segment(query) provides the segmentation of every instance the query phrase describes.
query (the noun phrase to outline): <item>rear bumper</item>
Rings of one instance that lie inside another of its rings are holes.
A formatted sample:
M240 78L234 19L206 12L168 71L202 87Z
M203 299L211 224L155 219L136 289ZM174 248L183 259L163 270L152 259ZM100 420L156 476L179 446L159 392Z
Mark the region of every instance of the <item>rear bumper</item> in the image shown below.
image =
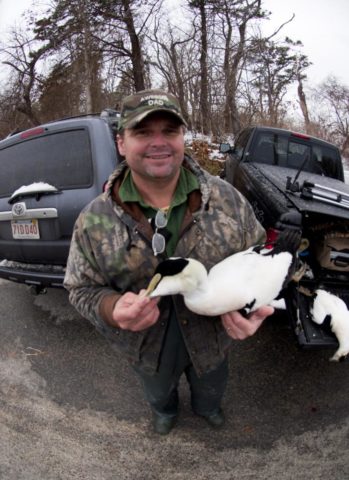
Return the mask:
M63 284L65 272L65 266L64 266L33 264L27 264L5 260L0 261L0 278L19 283L22 283L39 288L63 288Z

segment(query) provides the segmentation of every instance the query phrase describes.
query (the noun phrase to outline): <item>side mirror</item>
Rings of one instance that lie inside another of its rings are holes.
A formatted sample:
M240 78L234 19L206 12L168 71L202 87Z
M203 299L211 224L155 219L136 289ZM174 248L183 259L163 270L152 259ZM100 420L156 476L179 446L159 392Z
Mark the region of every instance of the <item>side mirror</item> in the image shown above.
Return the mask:
M232 151L232 148L230 144L228 143L221 143L219 148L219 152L224 154L228 153Z

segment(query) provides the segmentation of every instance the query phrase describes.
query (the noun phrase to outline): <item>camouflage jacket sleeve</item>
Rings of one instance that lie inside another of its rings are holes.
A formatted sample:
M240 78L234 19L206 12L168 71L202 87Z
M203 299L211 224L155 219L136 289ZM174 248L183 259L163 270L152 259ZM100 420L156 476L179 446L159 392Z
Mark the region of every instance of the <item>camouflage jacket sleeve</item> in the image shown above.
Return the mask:
M88 235L84 231L85 214L81 213L76 222L73 233L67 265L64 283L65 288L69 291L69 299L71 303L83 317L89 320L101 332L106 334L106 330L113 330L103 319L100 314L100 306L102 301L107 305L115 304L120 296L114 289L108 286L108 280L103 275L99 269L90 244Z
M241 206L240 211L242 215L242 222L244 226L244 239L245 243L241 249L243 250L248 248L253 245L256 245L264 243L266 239L266 233L264 229L260 223L257 219L250 203L237 191L234 191L238 197Z

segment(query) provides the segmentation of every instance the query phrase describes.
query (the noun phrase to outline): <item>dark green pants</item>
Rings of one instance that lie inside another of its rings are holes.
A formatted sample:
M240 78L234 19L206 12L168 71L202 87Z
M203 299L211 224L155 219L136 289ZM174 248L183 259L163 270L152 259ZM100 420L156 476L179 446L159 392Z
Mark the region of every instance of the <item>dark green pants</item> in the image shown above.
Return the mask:
M148 375L136 368L135 369L141 380L146 398L154 412L159 415L168 416L175 416L178 412L178 385L181 375L184 373L190 386L191 394L191 405L194 412L199 415L206 415L214 413L219 410L226 386L228 377L228 363L227 359L214 370L202 376L198 377L195 371L185 345L176 317L172 313L164 343L160 360L160 365L156 374L152 375Z

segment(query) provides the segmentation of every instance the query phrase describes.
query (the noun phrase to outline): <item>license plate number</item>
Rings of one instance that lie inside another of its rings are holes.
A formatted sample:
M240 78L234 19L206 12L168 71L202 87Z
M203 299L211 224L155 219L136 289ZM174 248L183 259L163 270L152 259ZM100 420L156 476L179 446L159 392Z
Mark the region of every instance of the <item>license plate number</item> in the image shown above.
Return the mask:
M39 239L40 237L38 221L37 219L30 219L28 220L21 220L11 221L12 233L14 239Z

